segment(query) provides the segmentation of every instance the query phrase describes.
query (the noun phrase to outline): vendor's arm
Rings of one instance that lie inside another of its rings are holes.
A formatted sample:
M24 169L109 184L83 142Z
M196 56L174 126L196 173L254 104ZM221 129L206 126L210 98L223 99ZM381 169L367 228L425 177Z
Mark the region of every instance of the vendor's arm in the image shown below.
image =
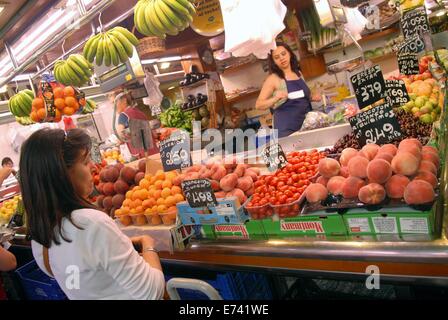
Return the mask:
M128 116L124 113L120 113L118 120L118 123L116 128L120 139L127 140L128 140L129 136L126 133L125 128L126 130L129 126L129 120Z
M0 271L9 271L15 269L17 265L16 259L14 255L10 252L5 249L0 245Z
M287 99L287 92L283 91L276 91L277 80L274 75L270 75L265 81L262 88L259 96L256 102L256 109L264 110L273 107L275 103L283 99ZM274 92L277 93L273 97Z
M4 181L4 180L8 178L12 172L13 169L8 167L3 167L5 168L0 168L0 188Z

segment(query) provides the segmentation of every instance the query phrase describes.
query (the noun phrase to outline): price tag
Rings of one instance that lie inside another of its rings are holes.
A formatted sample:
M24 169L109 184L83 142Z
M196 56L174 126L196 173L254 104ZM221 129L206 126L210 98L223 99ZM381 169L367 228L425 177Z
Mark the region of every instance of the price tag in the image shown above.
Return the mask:
M374 103L383 98L383 93L385 89L385 84L382 72L379 66L377 65L373 67L361 72L354 75L350 78L355 92L356 98L358 102L359 108L361 109Z
M403 35L405 39L407 39L412 36L425 33L430 32L430 28L424 6L419 8L405 12L401 18L401 26Z
M360 145L363 146L368 143L385 144L402 136L400 125L390 104L386 102L386 103L380 105L349 118L349 122L356 137Z
M420 36L416 35L415 35L411 37L406 41L400 44L397 49L398 53L404 53L408 52L413 53L420 53L420 52L425 50L426 46L425 42L424 42Z
M161 114L162 112L162 110L160 106L156 105L154 106L150 106L151 111L151 115L153 116L157 116Z
M284 167L288 164L287 159L281 147L277 142L276 144L272 144L264 148L262 154L263 159L265 163L269 170L270 171L275 171Z
M416 53L412 53L406 52L408 53L400 53L398 56L398 62L400 73L404 75L410 75L419 74L419 67L417 55Z
M405 84L403 80L385 80L387 96L389 99L389 103L393 106L400 106L405 104L410 101L410 100Z
M191 208L215 206L218 204L214 193L211 187L211 182L207 179L197 179L193 180L189 180L182 182L181 186L184 194Z
M100 163L102 162L102 158L100 150L100 144L96 138L92 136L91 141L91 148L90 152L91 158L94 163Z
M168 171L190 167L192 162L190 150L190 138L188 134L182 131L176 131L168 138L160 142L160 154L163 167L164 171Z

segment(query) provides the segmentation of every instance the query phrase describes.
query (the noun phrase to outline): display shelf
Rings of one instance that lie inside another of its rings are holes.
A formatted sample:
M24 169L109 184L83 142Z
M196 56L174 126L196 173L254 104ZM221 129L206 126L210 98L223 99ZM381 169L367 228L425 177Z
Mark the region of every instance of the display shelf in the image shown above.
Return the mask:
M182 89L190 89L198 87L202 85L205 85L206 84L208 79L205 78L205 79L200 80L192 84L184 86L178 86Z
M258 95L260 92L260 90L258 88L257 90L247 91L249 92L244 92L232 98L228 98L226 97L228 103L232 103L230 104L236 103L248 98Z
M200 108L204 106L207 106L207 103L206 103L190 108L186 109L182 109L182 111L190 111Z
M385 55L384 55L368 59L365 60L369 60L373 63L377 63L387 59L394 58L396 58L396 53L393 52Z
M223 69L224 70L220 73L223 75L225 75L242 69L248 66L255 64L258 61L256 60L252 60L254 61L250 61L239 64L231 65Z
M361 43L371 41L382 37L396 33L400 32L399 28L395 27L391 27L378 32L376 32L365 35L357 42Z

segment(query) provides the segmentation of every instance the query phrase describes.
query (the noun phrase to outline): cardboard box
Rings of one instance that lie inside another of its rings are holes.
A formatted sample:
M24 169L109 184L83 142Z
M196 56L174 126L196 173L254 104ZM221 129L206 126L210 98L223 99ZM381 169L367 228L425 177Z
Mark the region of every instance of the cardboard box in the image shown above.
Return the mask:
M347 234L344 222L341 215L337 213L327 213L323 211L319 211L312 214L300 215L296 217L283 219L276 221L269 219L262 220L264 229L268 237L275 236L308 235L323 234L329 236L343 236Z
M363 209L351 209L342 216L349 235L371 235L390 234L407 235L411 234L432 235L434 232L435 215L433 210L421 212L410 207L404 206L393 208L383 208L374 212Z
M253 239L266 239L266 235L264 231L263 225L261 221L254 220L250 220L243 224L239 224L207 225L203 225L201 229L201 234L204 238L215 239Z
M240 204L236 197L231 197L223 199L219 199L217 206L205 208L193 208L189 206L188 202L184 201L177 204L179 218L184 225L209 225L232 224L244 224L249 218L248 214Z

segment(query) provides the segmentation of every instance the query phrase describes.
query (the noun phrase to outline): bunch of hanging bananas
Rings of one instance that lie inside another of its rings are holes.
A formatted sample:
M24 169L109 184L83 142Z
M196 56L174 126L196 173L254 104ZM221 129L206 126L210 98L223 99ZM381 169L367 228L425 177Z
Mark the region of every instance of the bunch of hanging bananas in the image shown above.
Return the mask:
M93 113L96 108L96 104L93 100L87 99L86 101L86 105L83 107L82 111L84 114Z
M128 30L122 27L116 27L106 32L103 32L91 37L84 46L83 53L84 57L90 62L94 62L99 66L104 63L107 66L113 65L116 66L121 62L122 63L126 62L133 54L133 46L137 46L139 42L137 38Z
M134 9L134 23L138 31L142 34L148 36L156 36L160 38L166 38L166 34L174 36L188 27L193 20L193 16L196 12L195 8L189 0L139 0Z
M54 75L56 80L64 85L81 86L87 83L93 74L93 65L86 60L81 54L73 54L68 57L67 61L61 60L56 61L54 68Z
M19 92L10 98L8 102L8 106L11 113L16 117L27 117L30 115L32 108L32 101L34 97L34 95L32 91L28 89Z
M15 117L16 121L17 122L22 125L30 125L36 123L29 117L31 116L26 116L24 117Z

